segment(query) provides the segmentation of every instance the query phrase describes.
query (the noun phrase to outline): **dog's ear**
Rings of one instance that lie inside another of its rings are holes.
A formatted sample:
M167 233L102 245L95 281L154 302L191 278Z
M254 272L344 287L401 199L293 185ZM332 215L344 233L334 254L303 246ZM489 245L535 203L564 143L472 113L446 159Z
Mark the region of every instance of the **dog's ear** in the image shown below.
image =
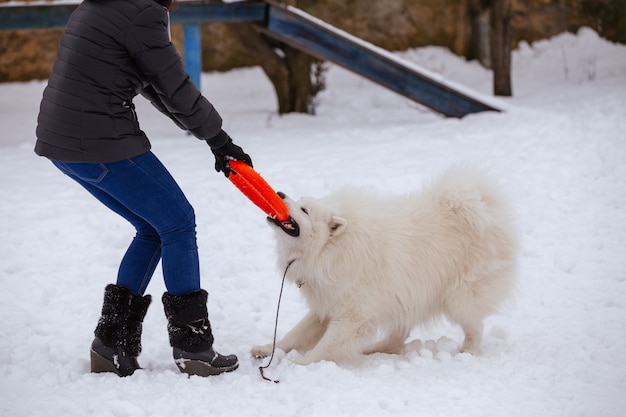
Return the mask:
M347 220L344 218L334 215L331 219L329 223L330 236L334 237L338 236L344 232L347 226Z

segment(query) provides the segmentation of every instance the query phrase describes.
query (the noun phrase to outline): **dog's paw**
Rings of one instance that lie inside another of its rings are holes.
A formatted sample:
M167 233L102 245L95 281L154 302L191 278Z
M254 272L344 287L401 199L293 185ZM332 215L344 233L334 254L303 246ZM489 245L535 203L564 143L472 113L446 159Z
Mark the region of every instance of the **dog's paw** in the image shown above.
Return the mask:
M266 345L262 345L256 346L251 349L251 355L253 358L260 359L270 356L272 353L273 346L272 344L268 344Z

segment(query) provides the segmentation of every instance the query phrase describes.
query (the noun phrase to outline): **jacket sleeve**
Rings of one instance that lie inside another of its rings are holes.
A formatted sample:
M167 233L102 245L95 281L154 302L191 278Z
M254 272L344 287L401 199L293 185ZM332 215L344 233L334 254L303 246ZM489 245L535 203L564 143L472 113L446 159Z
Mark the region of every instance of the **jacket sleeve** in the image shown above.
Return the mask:
M148 84L144 89L140 91L140 94L149 101L150 101L152 105L162 113L167 116L181 129L186 130L187 128L175 117L169 112L163 103L158 94L151 85Z
M168 16L164 8L155 3L140 12L128 27L125 36L126 47L156 95L156 99L150 99L157 108L178 122L177 124L192 132L198 138L208 140L211 147L219 147L222 143L211 143L210 139L215 137L221 129L222 120L219 114L213 106L199 91L191 81L175 48L169 39Z

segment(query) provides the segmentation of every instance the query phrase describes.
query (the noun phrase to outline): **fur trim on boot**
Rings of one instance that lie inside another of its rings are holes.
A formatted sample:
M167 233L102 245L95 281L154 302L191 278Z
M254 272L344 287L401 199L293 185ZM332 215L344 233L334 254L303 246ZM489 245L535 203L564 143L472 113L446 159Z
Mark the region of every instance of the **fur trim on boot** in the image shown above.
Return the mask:
M180 371L192 375L207 376L235 370L238 366L238 358L234 355L221 355L212 349L214 339L208 317L207 304L208 294L204 289L187 295L175 296L165 292L162 299L166 316L168 320L168 331L170 343L173 348L173 356Z
M132 375L136 369L140 369L137 358L141 352L141 342L142 324L151 301L151 296L131 295L128 289L110 283L105 289L102 313L95 331L95 338L91 346L91 372L112 372L120 376Z

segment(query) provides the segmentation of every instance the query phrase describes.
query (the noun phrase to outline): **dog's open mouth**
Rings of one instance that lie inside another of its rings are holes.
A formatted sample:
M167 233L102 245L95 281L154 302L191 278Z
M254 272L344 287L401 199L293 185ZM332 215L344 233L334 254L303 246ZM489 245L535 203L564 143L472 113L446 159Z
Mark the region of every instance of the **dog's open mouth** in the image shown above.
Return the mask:
M293 237L297 237L299 235L300 231L298 223L290 216L286 220L280 221L271 217L267 217L267 220L281 228L285 233Z

